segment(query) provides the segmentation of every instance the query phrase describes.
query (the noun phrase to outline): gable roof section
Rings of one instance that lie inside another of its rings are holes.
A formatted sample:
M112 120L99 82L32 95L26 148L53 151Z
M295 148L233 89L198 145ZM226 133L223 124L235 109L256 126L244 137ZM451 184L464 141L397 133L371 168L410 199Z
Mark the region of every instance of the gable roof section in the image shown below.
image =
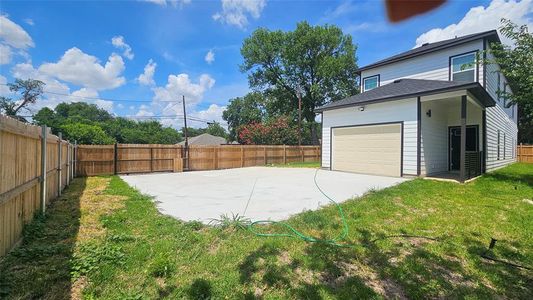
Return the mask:
M484 106L489 107L494 106L495 102L483 87L477 82L466 82L446 81L434 80L412 79L399 79L389 84L381 86L366 92L362 93L337 101L329 103L316 109L315 112L321 112L327 110L372 103L399 100L408 98L447 92L461 90L467 90L477 98Z
M433 43L425 44L421 46L399 54L390 57L360 68L356 71L359 73L362 71L392 63L413 57L437 51L483 38L487 38L493 42L500 42L498 34L496 30L491 30L484 32L473 34L468 35L451 39L440 41Z
M214 136L207 133L204 133L197 136L188 138L188 144L191 145L217 145L226 144L226 140L222 137ZM180 145L184 145L185 143L184 141L177 143Z

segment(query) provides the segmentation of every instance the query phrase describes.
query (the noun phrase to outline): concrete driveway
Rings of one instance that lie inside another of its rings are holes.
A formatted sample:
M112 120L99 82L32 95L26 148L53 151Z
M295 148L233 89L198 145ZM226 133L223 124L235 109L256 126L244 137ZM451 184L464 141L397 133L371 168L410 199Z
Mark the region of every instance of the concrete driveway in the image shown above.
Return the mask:
M313 180L316 170L311 168L284 168L262 167L250 167L246 168L178 173L168 173L120 176L123 180L143 193L154 197L161 212L185 221L196 220L207 223L213 219L219 219L222 214L236 214L243 215L252 220L283 220L294 214L307 210L314 210L330 203L317 189ZM360 196L372 188L380 189L395 185L407 179L400 178L355 174L323 170L319 170L317 176L317 183L325 193L338 202L342 202L353 197Z

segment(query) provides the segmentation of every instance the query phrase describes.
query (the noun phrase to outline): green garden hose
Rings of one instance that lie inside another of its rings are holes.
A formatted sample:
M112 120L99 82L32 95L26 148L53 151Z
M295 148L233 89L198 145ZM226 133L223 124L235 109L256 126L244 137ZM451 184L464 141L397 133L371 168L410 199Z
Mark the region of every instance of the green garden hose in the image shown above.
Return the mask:
M302 240L306 242L319 243L324 243L342 247L351 246L346 244L340 244L339 241L344 240L347 236L349 232L348 226L341 206L323 191L320 187L317 182L317 174L319 169L316 169L314 176L314 183L317 188L323 196L324 196L332 203L337 207L343 224L343 229L341 233L338 237L331 239L321 239L303 234L290 225L284 222L265 220L261 220L255 221L249 224L248 228L251 232L257 236L268 237L286 237L297 238ZM253 227L257 224L271 224L280 225L284 227L290 231L287 233L265 233L257 231Z

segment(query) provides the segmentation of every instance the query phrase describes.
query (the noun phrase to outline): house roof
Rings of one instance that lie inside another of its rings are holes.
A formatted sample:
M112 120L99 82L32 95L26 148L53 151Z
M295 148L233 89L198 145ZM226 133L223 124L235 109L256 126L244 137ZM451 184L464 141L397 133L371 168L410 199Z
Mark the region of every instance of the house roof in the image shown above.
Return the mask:
M191 145L217 145L226 144L226 140L222 137L214 136L207 133L204 133L197 136L188 138L188 144ZM177 144L179 145L183 145L186 143L183 141L179 143Z
M440 41L433 43L428 43L421 46L373 63L369 65L362 67L357 70L358 73L365 70L403 60L409 58L421 55L428 53L437 51L483 38L487 38L492 41L500 42L498 34L496 30L487 31L446 40Z
M478 82L466 82L432 80L414 79L398 79L393 82L359 94L337 101L329 103L316 109L315 112L320 112L328 110L352 106L356 105L398 100L426 95L436 94L459 90L467 90L472 94L486 107L495 106L494 100Z

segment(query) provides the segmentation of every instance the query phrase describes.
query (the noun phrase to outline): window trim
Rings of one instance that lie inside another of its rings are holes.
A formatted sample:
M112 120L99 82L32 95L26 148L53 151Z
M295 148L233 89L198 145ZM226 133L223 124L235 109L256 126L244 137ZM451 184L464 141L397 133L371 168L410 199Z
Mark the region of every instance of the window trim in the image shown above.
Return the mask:
M499 129L497 132L497 160L500 160L501 140L501 132Z
M365 80L372 78L377 77L377 84L376 88L379 87L380 87L380 74L375 74L377 75L373 75L365 77L362 79L361 88L362 92L366 92L368 90L365 90Z
M475 50L467 52L458 54L450 56L449 57L449 66L448 70L449 76L449 81L452 81L453 73L452 68L453 64L452 63L454 58L456 58L469 55L471 54L475 54L474 59L475 59L474 76L474 81L472 82L478 82L479 78L479 60L477 59L477 55L479 51L480 50Z
M498 102L501 102L501 94L500 96L501 90L501 72L499 71L497 71L497 85L496 94Z

